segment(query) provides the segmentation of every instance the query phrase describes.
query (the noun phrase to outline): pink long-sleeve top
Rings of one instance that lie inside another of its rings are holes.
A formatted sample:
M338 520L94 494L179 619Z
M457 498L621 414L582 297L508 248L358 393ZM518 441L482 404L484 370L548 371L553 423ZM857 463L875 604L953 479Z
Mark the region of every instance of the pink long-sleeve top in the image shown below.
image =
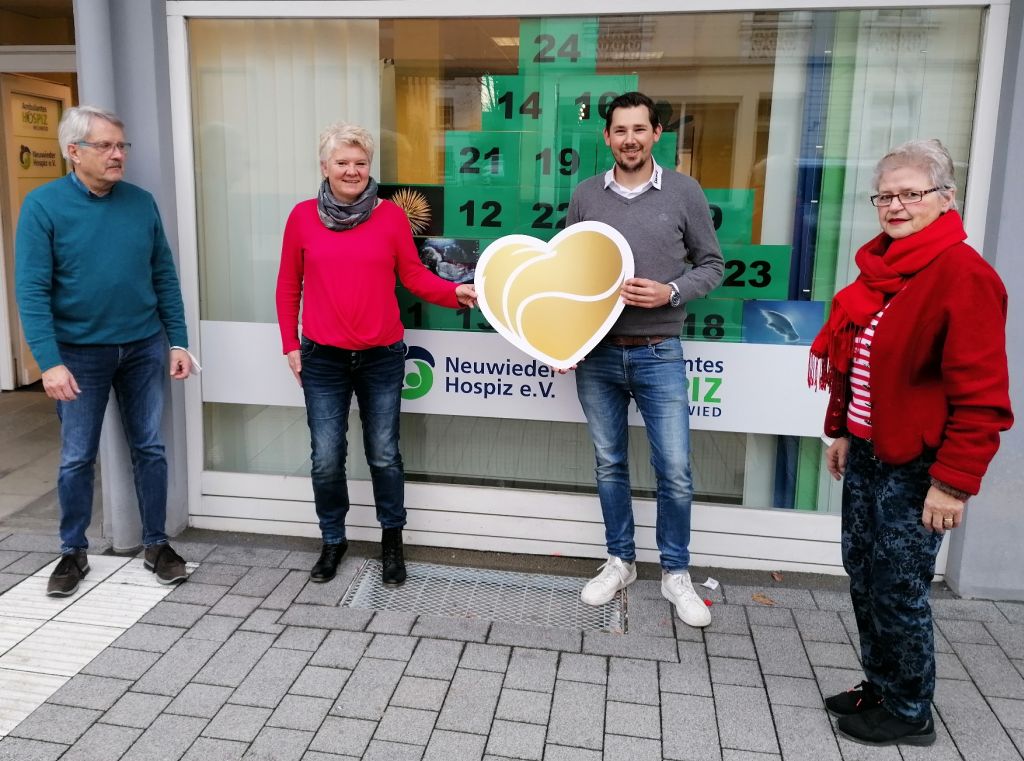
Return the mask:
M285 227L276 292L276 304L284 354L300 348L298 329L301 300L303 334L318 343L350 350L360 350L393 344L404 336L396 294L396 276L407 289L423 300L443 306L457 308L456 285L433 274L420 261L405 213L391 201L381 201L368 220L349 230L332 232L319 221L316 198L298 203L290 214Z

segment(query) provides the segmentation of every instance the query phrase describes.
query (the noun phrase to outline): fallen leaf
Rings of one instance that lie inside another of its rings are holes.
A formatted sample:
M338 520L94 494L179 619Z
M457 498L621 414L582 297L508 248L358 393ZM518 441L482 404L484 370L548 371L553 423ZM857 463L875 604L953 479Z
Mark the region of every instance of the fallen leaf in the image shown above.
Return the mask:
M783 574L777 571L773 571L770 575L774 581L779 582L783 581Z
M756 602L763 605L769 606L773 606L777 603L773 599L762 593L754 593L751 599Z

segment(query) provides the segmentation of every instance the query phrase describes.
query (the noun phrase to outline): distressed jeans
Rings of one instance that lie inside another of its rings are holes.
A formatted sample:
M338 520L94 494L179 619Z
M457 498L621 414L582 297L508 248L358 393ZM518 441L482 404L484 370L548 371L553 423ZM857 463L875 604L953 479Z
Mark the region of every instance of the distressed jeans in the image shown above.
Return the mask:
M311 438L312 482L316 510L324 543L335 544L346 540L345 520L350 506L346 472L348 417L352 396L356 396L362 426L364 449L369 467L378 520L383 528L399 528L405 526L404 473L399 447L400 409L406 347L403 340L387 346L355 351L319 344L303 336L301 340L302 383Z
M599 344L575 370L577 390L595 448L597 488L603 515L608 553L628 562L635 561L634 522L629 474L627 413L631 398L635 400L645 423L656 480L656 537L662 569L676 573L688 568L691 513L693 492L690 463L689 420L686 372L681 341L674 337L654 345L619 347L604 343Z
M150 338L126 344L87 345L58 343L61 360L74 377L80 389L77 400L56 402L60 421L61 454L58 478L58 491L61 513L59 530L62 554L87 548L86 530L91 522L95 469L102 423L112 387L115 393L132 460L134 483L142 521L143 543L147 547L166 542L167 463L160 431L169 369L169 348L163 333Z
M929 718L935 683L934 636L929 594L942 535L930 532L921 523L921 512L930 484L929 471L935 456L927 455L902 465L889 465L874 458L872 443L852 436L843 487L842 526L842 553L845 571L849 574L851 595L860 638L862 662L866 678L884 698L884 707L904 721L915 722Z

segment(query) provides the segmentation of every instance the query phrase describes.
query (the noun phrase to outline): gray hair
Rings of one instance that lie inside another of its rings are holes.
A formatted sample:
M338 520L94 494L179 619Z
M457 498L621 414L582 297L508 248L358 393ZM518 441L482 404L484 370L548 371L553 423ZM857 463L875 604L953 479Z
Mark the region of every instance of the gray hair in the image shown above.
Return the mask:
M319 145L319 159L321 163L326 162L334 150L341 145L352 145L361 148L367 155L369 162L373 160L375 146L373 137L369 131L364 128L354 124L339 122L331 125L324 129L320 136Z
M67 109L62 116L58 129L58 139L61 152L64 158L68 159L68 145L86 140L92 128L93 119L101 119L110 123L123 130L125 125L120 118L112 112L98 107L83 105Z
M937 138L908 141L894 148L876 164L873 179L873 188L877 191L883 174L892 170L905 167L918 169L927 175L932 186L940 188L939 192L943 197L952 202L952 208L956 208L954 194L956 190L953 161L946 147Z

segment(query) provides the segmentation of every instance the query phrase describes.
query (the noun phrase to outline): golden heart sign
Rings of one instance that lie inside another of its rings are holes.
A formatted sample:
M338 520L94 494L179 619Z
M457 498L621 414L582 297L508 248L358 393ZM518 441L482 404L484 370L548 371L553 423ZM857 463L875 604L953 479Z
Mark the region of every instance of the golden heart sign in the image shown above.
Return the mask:
M617 230L602 222L584 221L567 227L547 242L526 235L514 234L495 240L483 252L474 271L479 307L493 328L515 346L531 356L557 369L567 369L578 363L607 333L625 307L619 293L623 282L634 275L634 263L630 245Z

